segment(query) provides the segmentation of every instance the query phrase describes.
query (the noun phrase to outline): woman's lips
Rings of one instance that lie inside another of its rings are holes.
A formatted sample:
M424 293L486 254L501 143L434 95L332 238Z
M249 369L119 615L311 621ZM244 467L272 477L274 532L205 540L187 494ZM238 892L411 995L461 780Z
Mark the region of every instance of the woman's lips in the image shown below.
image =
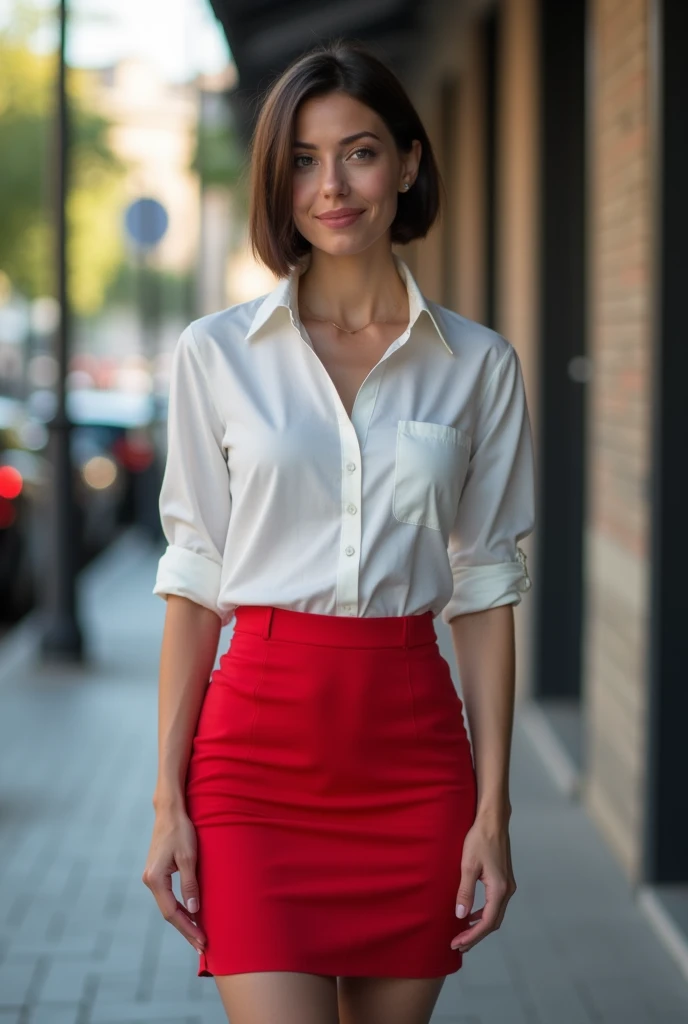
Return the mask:
M333 228L342 228L347 227L353 224L364 211L360 210L353 213L347 214L341 217L320 217L318 218L323 225Z

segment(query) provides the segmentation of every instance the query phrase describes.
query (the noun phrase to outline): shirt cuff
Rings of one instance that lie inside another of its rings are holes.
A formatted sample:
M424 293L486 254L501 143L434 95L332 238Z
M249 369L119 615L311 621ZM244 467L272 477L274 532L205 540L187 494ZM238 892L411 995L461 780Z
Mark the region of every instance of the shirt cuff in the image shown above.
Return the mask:
M217 603L221 584L222 566L203 555L175 545L169 545L159 561L153 593L164 599L171 594L185 597L220 615Z
M526 556L519 547L516 560L488 565L452 567L454 582L454 592L450 600L441 611L441 619L446 625L457 615L479 611L507 604L519 604L522 598L522 593L530 589L532 585L526 566Z

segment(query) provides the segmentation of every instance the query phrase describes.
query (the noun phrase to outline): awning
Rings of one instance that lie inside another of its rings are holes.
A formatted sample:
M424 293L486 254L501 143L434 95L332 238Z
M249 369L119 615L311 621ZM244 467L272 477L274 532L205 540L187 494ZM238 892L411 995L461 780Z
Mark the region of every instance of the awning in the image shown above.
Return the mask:
M231 97L239 131L245 136L250 134L257 112L257 99L291 60L318 42L338 37L354 38L368 44L403 78L405 69L413 66L425 20L432 5L425 0L306 0L211 0L212 6L223 27L238 70L239 82Z

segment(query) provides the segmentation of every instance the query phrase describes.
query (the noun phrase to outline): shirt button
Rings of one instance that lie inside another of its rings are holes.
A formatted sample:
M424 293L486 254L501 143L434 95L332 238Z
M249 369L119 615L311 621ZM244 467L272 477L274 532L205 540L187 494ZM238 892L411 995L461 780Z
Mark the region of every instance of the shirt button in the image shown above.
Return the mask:
M353 462L348 462L346 466L346 467L349 472L353 472L356 468L356 464Z
M355 548L350 545L345 548L345 553L349 556L353 555L355 552Z
M347 511L351 514L355 514L357 511L357 507L353 504L349 504L347 507Z

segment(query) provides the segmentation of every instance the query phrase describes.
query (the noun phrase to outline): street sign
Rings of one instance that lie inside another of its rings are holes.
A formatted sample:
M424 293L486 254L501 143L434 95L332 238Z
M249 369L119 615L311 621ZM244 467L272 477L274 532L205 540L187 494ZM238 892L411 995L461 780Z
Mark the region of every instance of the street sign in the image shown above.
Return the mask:
M163 205L155 199L144 197L131 203L125 213L125 225L127 232L134 243L141 248L149 248L155 246L165 234L168 226L169 220L167 212Z

